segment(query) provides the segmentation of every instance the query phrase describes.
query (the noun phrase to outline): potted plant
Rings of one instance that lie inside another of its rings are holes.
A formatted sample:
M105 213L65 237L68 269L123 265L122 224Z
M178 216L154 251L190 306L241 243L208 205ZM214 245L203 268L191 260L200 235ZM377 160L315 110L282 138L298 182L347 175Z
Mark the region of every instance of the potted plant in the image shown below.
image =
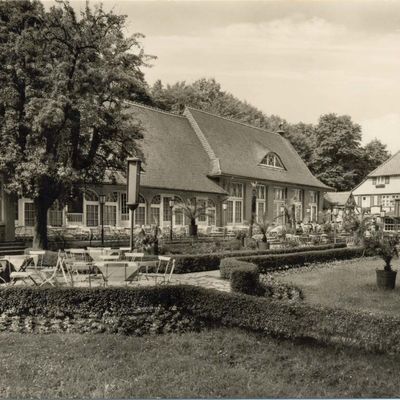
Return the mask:
M267 240L267 233L271 225L269 220L268 219L268 214L264 212L262 216L257 220L255 224L258 228L262 236L261 242L259 244L258 242L259 249L264 250L269 248L269 244Z
M379 288L390 289L394 289L397 272L392 270L391 262L394 257L398 257L398 251L397 246L399 242L398 237L382 237L380 233L376 233L366 240L365 238L366 250L370 251L373 254L377 255L382 258L385 263L384 269L376 269L377 285Z
M193 237L197 236L198 227L196 221L200 217L209 215L206 211L206 206L197 206L196 199L192 200L188 200L186 203L180 202L177 206L178 210L179 210L190 220L189 229L189 235Z

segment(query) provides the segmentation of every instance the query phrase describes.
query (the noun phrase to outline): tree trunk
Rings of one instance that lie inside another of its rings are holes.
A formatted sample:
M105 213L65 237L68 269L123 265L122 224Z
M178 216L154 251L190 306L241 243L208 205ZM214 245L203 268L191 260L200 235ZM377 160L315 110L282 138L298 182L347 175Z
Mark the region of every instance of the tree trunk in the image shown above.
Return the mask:
M50 207L49 202L44 200L42 196L35 199L34 198L35 216L35 221L33 241L32 247L35 249L47 249L48 247L47 227L48 211Z

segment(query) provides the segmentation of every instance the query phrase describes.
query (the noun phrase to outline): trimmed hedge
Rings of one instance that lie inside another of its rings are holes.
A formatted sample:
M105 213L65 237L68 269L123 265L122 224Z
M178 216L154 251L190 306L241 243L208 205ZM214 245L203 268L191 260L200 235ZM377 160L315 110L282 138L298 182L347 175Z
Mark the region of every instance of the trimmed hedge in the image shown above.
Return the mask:
M146 288L102 288L97 289L75 288L9 288L0 291L0 310L2 319L17 316L31 322L43 317L56 317L61 320L60 326L69 318L71 320L84 317L108 318L110 325L119 323L134 315L138 308L145 309L155 314L161 309L168 313L179 313L181 322L187 320L187 329L204 326L217 326L236 327L285 339L311 340L323 344L337 344L356 347L366 350L400 353L400 317L376 315L366 312L315 306L298 302L292 303L233 293L228 293L192 286L165 286ZM116 330L117 333L137 334L126 326L121 330ZM52 331L51 321L47 319L48 331ZM11 329L9 325L2 324L2 330ZM164 329L147 332L162 333ZM152 321L145 319L144 324ZM158 324L163 323L156 319ZM169 322L171 317L166 317Z
M336 248L334 249L302 252L283 254L274 254L262 256L239 257L238 260L241 261L253 263L257 266L260 273L265 273L289 267L299 267L309 263L324 262L328 261L350 259L360 257L364 254L364 248Z
M236 269L242 267L251 267L255 266L255 264L243 261L240 261L235 258L225 258L221 260L219 268L220 268L220 275L222 279L230 279L231 275L231 272Z
M250 263L247 265L243 265L236 268L231 271L230 280L230 284L232 292L236 292L251 295L261 295L262 290L259 278L259 273L256 265Z
M173 255L176 262L174 273L180 274L185 273L207 271L218 269L221 260L228 257L240 257L261 255L278 254L301 252L306 252L314 250L320 250L338 248L345 248L347 244L339 243L335 245L331 244L305 247L263 250L247 250L216 253L193 255L190 254L186 255Z

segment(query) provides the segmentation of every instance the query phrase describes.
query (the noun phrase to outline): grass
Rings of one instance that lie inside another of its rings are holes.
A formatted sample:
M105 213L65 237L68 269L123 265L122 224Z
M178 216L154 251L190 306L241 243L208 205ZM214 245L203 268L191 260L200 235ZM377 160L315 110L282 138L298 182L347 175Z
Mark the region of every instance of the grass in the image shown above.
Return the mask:
M301 268L273 275L278 281L295 285L302 289L305 297L304 301L314 304L320 304L326 306L332 306L360 311L360 310L378 314L389 314L398 316L400 312L400 272L397 281L397 286L394 291L378 289L376 285L376 269L383 269L384 263L380 258L363 258L361 259L338 262L329 264L325 267L307 268ZM395 271L398 260L395 260L393 264Z
M400 393L400 383L392 373L397 370L400 357L375 354L367 354L347 349L325 348L276 340L236 330L224 329L178 335L131 337L104 335L27 335L4 333L0 334L1 359L0 398L94 398L161 397L165 398L190 397L398 397Z

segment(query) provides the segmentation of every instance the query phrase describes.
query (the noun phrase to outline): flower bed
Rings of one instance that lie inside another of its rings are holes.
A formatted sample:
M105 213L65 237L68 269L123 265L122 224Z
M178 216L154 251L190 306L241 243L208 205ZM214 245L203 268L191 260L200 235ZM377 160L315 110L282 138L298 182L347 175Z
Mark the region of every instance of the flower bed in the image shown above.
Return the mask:
M72 288L12 288L0 291L0 330L15 330L23 332L37 332L39 326L44 326L43 332L54 332L74 330L78 332L103 331L128 334L161 333L167 330L175 331L197 329L206 326L218 326L235 327L287 339L310 340L324 344L337 344L370 350L400 353L400 318L396 316L371 315L370 313L307 305L301 302L286 302L239 294L232 294L191 286L170 286L147 288L112 288L94 289ZM140 312L146 315L142 320L139 316ZM101 321L103 326L96 325L97 321Z

